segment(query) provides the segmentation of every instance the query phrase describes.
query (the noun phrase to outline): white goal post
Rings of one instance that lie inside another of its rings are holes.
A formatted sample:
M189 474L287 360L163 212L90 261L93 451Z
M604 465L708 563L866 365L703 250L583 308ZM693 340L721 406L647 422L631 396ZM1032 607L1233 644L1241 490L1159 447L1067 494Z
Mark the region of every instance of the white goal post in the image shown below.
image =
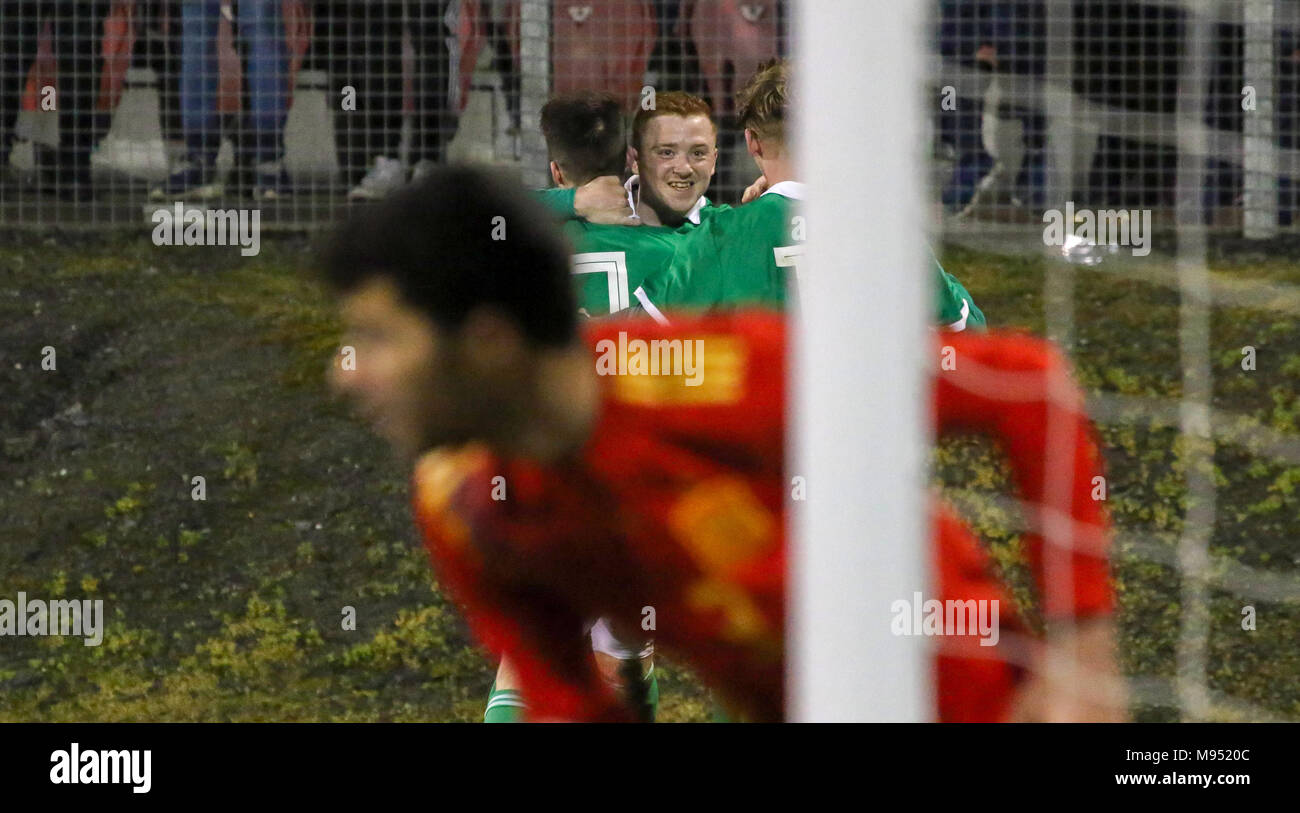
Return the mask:
M804 478L807 499L792 501L791 599L788 613L789 719L804 721L916 721L934 718L929 661L923 639L890 634L890 603L928 590L925 498L927 421L924 372L930 348L925 313L925 248L922 158L922 28L925 3L880 4L849 0L793 2L797 140L800 172L810 187L805 216L811 227L793 334L790 476Z

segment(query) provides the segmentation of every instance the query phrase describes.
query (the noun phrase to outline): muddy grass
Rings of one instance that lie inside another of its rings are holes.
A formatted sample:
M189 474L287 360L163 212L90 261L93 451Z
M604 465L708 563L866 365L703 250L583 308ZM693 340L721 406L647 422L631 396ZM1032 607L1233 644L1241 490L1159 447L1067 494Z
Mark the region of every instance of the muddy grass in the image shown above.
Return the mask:
M409 517L407 471L324 390L323 373L338 342L330 301L306 272L310 248L303 239L277 239L250 262L235 251L162 249L134 236L33 239L9 235L0 256L0 596L103 598L107 629L102 647L56 637L0 639L0 720L479 720L492 672L437 589ZM665 719L705 719L708 700L698 687L667 666L662 673ZM205 478L206 500L193 500L194 477ZM342 629L345 607L355 608L356 630ZM54 370L41 369L46 346L54 349Z
M436 588L409 517L406 472L389 457L383 445L324 392L323 372L338 343L329 300L306 272L309 244L295 237L266 241L261 256L248 261L233 250L158 248L139 237L41 237L17 234L0 242L0 595L103 598L108 627L102 647L58 638L0 638L0 720L479 720L491 671ZM1186 449L1174 426L1150 414L1104 426L1111 510L1119 528L1116 571L1121 606L1123 662L1141 688L1135 709L1140 719L1174 719L1172 684L1180 619L1180 580L1170 564L1186 509ZM1076 298L1076 369L1090 392L1165 397L1179 395L1178 298L1168 288L1113 276L1084 274ZM1211 590L1209 685L1225 716L1300 718L1300 608L1295 600L1266 601L1240 587ZM1213 471L1219 490L1212 551L1216 574L1246 564L1290 586L1300 581L1300 470L1243 445L1220 444ZM1290 314L1236 308L1214 312L1215 406L1292 439L1300 435L1300 326ZM1014 517L986 497L1007 487L999 457L981 441L955 441L936 451L937 480L986 536L1012 579L1019 579ZM967 284L993 324L1043 331L1042 262L951 250L943 262ZM708 697L688 675L667 665L661 673L663 720L700 720L709 716ZM1224 276L1300 284L1295 265L1268 263L1218 270ZM1240 370L1241 347L1257 348L1257 370ZM1241 629L1243 605L1256 608L1256 630ZM205 478L206 500L192 500L195 476ZM345 607L355 608L356 630L342 629ZM54 349L55 370L41 369L46 346Z
M1245 434L1219 441L1210 472L1218 489L1210 549L1207 679L1215 719L1300 718L1300 465L1296 465L1300 403L1300 313L1220 306L1213 311L1210 330L1214 407L1256 436L1269 431L1291 444L1291 460L1277 460ZM1176 645L1183 620L1176 550L1189 500L1185 489L1190 444L1178 431L1177 417L1141 408L1098 422L1107 465L1108 507L1117 528L1115 570L1120 607L1123 665L1134 680L1137 718L1145 720L1175 720ZM1173 264L1152 256L1132 278L1105 271L1078 271L1074 303L1076 339L1072 354L1076 372L1089 394L1173 400L1181 396L1178 294L1153 280L1173 272ZM1047 263L1039 259L1011 259L955 249L943 254L944 266L964 280L992 324L1045 332L1043 284ZM963 441L944 445L938 452L938 479L962 507L993 543L999 558L1021 582L1014 533L1019 520L982 496L1006 489L1003 470L983 443ZM1217 263L1211 270L1216 282L1257 280L1300 286L1300 265L1277 261L1258 261L1247 264ZM1255 348L1255 370L1243 369L1243 347ZM1255 630L1243 629L1245 607L1254 607Z

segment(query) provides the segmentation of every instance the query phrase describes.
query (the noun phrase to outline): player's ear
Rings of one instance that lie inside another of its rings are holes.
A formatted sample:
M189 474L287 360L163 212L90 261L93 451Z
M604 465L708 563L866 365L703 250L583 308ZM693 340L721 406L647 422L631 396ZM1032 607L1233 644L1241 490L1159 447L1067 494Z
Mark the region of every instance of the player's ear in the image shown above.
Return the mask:
M527 352L528 344L519 326L499 310L489 306L480 306L471 311L461 324L458 335L462 358L471 371L478 374L508 373L515 369Z
M638 163L638 154L636 148L629 145L627 151L626 163L632 174L640 175Z
M756 134L751 128L745 128L744 135L747 148L750 155L756 159L763 158L763 146Z
M558 163L552 160L549 164L550 172L554 184L558 187L564 187L565 185L562 171Z

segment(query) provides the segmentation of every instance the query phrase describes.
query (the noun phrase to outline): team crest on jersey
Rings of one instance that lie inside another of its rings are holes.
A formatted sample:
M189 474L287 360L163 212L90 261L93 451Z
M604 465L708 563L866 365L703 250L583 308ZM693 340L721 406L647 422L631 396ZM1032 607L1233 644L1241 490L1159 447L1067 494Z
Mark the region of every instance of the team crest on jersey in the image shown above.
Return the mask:
M765 4L753 3L740 4L739 10L744 20L750 23L757 23L764 14L766 10Z
M574 22L580 24L586 21L590 16L593 10L592 5L580 6L575 5L568 7L568 14Z

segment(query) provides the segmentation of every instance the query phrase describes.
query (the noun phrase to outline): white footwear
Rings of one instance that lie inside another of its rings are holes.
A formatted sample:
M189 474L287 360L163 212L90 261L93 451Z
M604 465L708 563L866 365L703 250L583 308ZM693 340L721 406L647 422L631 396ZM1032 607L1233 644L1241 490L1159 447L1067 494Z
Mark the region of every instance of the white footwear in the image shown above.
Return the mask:
M349 199L373 200L382 198L405 184L406 174L400 160L380 156L375 159L375 164L358 185L347 194Z
M428 159L422 159L413 166L410 182L414 183L433 172L437 165L436 163Z

